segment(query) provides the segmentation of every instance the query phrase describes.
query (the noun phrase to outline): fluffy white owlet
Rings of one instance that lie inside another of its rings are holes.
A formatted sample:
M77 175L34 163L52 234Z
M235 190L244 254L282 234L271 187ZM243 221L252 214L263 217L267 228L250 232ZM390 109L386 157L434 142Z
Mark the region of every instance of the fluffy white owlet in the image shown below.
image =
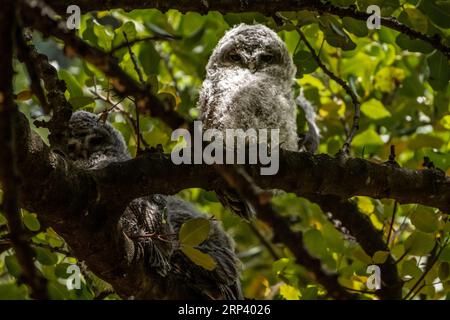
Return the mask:
M250 25L240 24L227 32L218 43L211 56L206 68L207 73L200 94L198 105L200 110L204 128L209 129L215 128L220 130L231 129L280 129L280 144L283 149L298 151L298 141L296 119L296 109L292 91L292 86L296 68L290 55L284 43L275 32L263 25Z
M182 224L193 218L206 217L188 203L176 197L156 194L133 200L128 206L119 220L116 230L112 231L112 241L117 241L118 254L123 254L129 266L144 267L149 277L142 282L151 281L152 289L138 298L165 299L191 299L202 298L225 299L242 299L239 278L239 261L234 252L234 243L217 221L211 221L211 230L208 238L197 248L210 256L216 261L216 269L209 271L195 264L179 250L176 239ZM71 117L65 139L57 146L76 166L86 169L99 169L113 162L122 162L131 158L122 135L107 122L102 121L97 115L83 111L76 111Z
M240 24L227 32L218 43L211 56L206 68L207 73L201 90L198 104L204 129L218 129L225 135L226 129L280 129L279 143L281 148L294 151L299 151L296 118L296 107L293 97L292 86L296 68L290 55L284 43L275 32L263 25L252 25ZM220 201L227 207L244 218L251 218L253 214L251 208L230 190L218 190L217 194Z

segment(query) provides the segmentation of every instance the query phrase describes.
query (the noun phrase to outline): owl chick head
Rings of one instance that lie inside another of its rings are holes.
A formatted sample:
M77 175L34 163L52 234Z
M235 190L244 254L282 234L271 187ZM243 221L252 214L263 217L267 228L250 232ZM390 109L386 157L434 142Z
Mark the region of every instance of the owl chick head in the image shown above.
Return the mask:
M74 161L83 167L88 168L98 167L99 163L123 161L129 158L128 149L121 134L108 122L103 120L96 115L92 113L84 111L78 111L73 113L70 119L65 137L58 147L70 160Z
M239 24L227 32L218 43L209 60L207 68L208 72L215 72L224 68L244 68L253 73L259 72L272 73L276 73L276 76L280 76L288 80L292 79L296 73L296 68L284 42L280 39L276 33L267 27L259 24L255 25Z

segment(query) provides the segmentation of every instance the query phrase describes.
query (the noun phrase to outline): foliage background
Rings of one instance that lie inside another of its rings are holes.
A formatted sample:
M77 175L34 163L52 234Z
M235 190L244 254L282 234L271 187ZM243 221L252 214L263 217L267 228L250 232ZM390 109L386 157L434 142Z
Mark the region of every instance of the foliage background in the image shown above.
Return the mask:
M380 162L388 160L390 145L395 145L397 162L404 168L422 168L423 158L428 156L435 166L450 174L450 69L447 57L427 44L384 27L379 30L368 30L364 22L348 18L341 19L328 15L317 16L309 11L283 12L284 17L298 23L322 61L339 77L347 81L362 103L360 128L352 144L352 155ZM343 89L319 68L295 29L289 26L278 27L273 19L258 13L228 14L213 12L203 15L192 12L182 14L174 10L163 13L153 9L128 11L118 10L84 14L78 34L92 45L114 53L123 69L138 80L128 49L112 50L125 42L123 31L127 34L128 41L148 37L180 36L180 40L140 41L132 46L145 80L160 97L169 100L177 111L193 119L199 114L195 106L208 58L217 42L230 27L238 23L262 23L274 29L285 42L298 68L295 84L296 95L300 86L304 88L306 97L316 106L321 134L320 153L336 154L343 143L352 119L353 108ZM242 281L246 298L315 299L324 295L324 290L312 280L308 272L301 266L294 264L289 252L279 245L274 245L278 257L273 257L254 231L268 239L272 237L270 229L258 220L249 225L223 209L213 193L198 189L188 189L179 195L222 221L225 228L235 240L243 268ZM430 262L429 255L436 255L437 245L444 246L449 242L450 224L446 215L436 209L414 204L398 206L389 245L393 257L398 260L399 273L405 281L404 294L423 276L424 285L416 297L427 299L450 299L450 246L442 249L435 263L424 273ZM355 241L336 230L319 207L292 194L282 194L273 199L277 209L290 219L293 229L302 231L307 249L322 260L326 269L339 272L341 285L356 290L366 290L367 265L384 262L387 253L379 252L373 257L368 256ZM54 39L42 39L38 33L33 33L34 42L39 51L47 55L68 87L66 96L74 107L100 113L111 108L111 104L121 103L108 113L114 126L122 132L133 155L137 152L136 136L129 119L135 119L134 104L113 94L108 79L93 67L78 59L69 59L64 56L62 43ZM60 281L68 276L65 271L69 263L82 263L72 256L64 241L52 229L42 230L37 214L22 210L23 220L32 237L38 267L49 281L49 292L53 299L69 299L118 298L108 285L90 273L85 274L81 290L68 291ZM444 1L359 0L357 4L362 11L370 4L379 4L383 15L397 17L399 21L423 33L440 34L448 45L450 41L450 2ZM21 270L10 248L0 254L0 299L28 299L28 288L16 280ZM21 64L16 63L14 85L20 110L27 115L33 128L46 138L48 131L33 126L33 120L47 119L37 101L30 93L27 75ZM386 239L394 208L394 200L355 197L358 206ZM171 131L163 122L148 116L140 116L140 132L149 147L161 144L167 152L173 147L170 137ZM301 133L307 129L300 109L297 123ZM6 233L6 219L0 213L0 237ZM336 5L352 5L355 0L333 0ZM374 295L361 293L361 297L371 299Z

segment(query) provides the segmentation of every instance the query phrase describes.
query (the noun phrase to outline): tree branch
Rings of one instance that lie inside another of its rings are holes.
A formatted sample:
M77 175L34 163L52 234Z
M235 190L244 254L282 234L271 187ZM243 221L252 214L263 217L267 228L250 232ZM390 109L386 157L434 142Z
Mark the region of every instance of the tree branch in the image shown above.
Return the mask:
M47 99L43 98L46 102L48 99L48 106L53 112L51 120L47 122L37 121L34 123L38 126L45 127L50 130L49 140L51 145L62 135L66 129L72 113L72 107L65 97L66 83L58 78L58 71L49 62L47 57L43 54L38 53L36 49L31 43L27 43L23 35L23 30L18 28L17 36L19 51L27 67L28 72L30 76L30 83L34 83L33 87L40 87L40 81L42 78L46 91L46 95ZM30 75L35 74L37 79Z
M313 195L309 194L304 196L308 199L318 204L324 211L328 211L332 213L334 218L338 219L350 232L356 239L366 253L371 257L378 251L389 251L388 247L382 238L382 234L375 229L367 216L362 214L354 203L335 196ZM398 300L402 298L402 289L403 283L399 275L394 259L389 255L386 261L380 265L381 270L382 288L374 293L382 299L392 300L396 299Z
M338 282L338 275L329 273L323 270L320 259L311 256L304 246L302 233L292 231L286 220L276 212L268 201L264 196L263 192L256 186L248 175L242 170L236 169L232 167L217 165L216 169L224 178L231 187L238 191L241 196L250 202L257 212L257 217L268 224L272 227L277 238L290 249L294 256L297 264L305 266L308 271L313 274L315 280L324 286L330 296L336 299L353 299L354 297L345 290Z
M7 220L9 229L9 237L13 246L17 259L21 267L21 275L20 279L31 288L31 297L38 299L47 299L46 281L39 274L34 264L33 258L34 253L28 243L28 238L25 234L20 212L19 203L19 190L18 186L21 182L16 165L16 157L15 150L18 146L15 137L15 124L18 112L13 100L13 90L12 86L13 72L12 64L13 62L14 32L15 6L14 1L7 1L0 13L0 59L0 109L0 180L2 184L3 196L3 211Z
M218 11L223 14L233 12L259 12L268 16L272 16L275 12L286 11L298 11L302 10L315 11L321 14L327 13L341 17L351 17L358 20L367 21L371 14L363 12L357 10L354 6L345 8L336 6L328 2L322 2L318 0L292 0L288 1L284 0L254 0L250 1L220 0L195 1L189 0L167 0L163 1L155 0L111 0L107 1L77 0L46 0L56 11L62 15L66 15L66 10L69 5L78 5L83 12L102 10L116 9L120 8L129 11L135 9L154 8L164 12L170 9L175 9L184 13L190 11L202 13L206 13L210 11ZM399 22L395 18L389 17L383 17L380 19L381 25L400 32L412 38L419 39L429 44L450 58L450 48L443 41L439 35L429 36L413 29Z

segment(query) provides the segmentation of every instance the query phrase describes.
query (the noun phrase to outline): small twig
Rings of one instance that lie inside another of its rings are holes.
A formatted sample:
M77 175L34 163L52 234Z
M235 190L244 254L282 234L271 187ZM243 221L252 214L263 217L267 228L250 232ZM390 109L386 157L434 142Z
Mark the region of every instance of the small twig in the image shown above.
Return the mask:
M157 35L153 35L151 36L144 37L142 38L138 38L131 41L127 41L115 47L110 50L110 53L114 53L118 50L132 46L140 42L150 41L161 40L165 40L169 41L174 40L179 40L182 38L178 36L167 36Z
M393 227L395 220L396 213L397 211L398 203L399 202L395 201L391 220L389 229L386 241L387 246L389 247L391 234L393 229Z
M139 80L142 85L145 85L145 83L143 75L141 70L139 67L137 59L129 43L127 35L125 31L123 31L123 33L125 40L128 45L128 50L133 64L136 72L138 76ZM135 106L136 121L137 137L137 151L138 155L141 150L140 128L139 111L139 110L136 103Z
M133 51L132 50L130 43L129 45L128 37L125 31L123 31L123 33L128 49L130 56L131 59L138 77L141 84L145 84L144 78L141 70L139 67L137 59Z
M399 263L408 255L409 251L410 250L405 250L405 251L395 262L396 265Z
M277 252L272 243L263 235L259 229L255 224L255 222L251 221L248 225L252 231L273 258L274 260L278 260L282 258L281 257Z
M314 59L321 69L332 79L340 85L351 98L354 108L354 113L352 126L348 133L347 137L344 143L342 150L345 154L349 154L349 149L352 141L356 133L359 128L360 112L360 103L357 96L346 82L337 76L331 71L328 68L325 64L324 65L317 54L316 54L314 49L308 41L306 37L298 26L296 26L296 30L312 55Z
M403 299L405 300L408 299L409 296L413 294L415 290L418 286L423 280L432 268L437 261L444 248L447 246L449 240L447 238L447 240L444 245L440 248L438 252L434 257L431 262L432 263L427 264L427 268L426 269L422 274L421 276L413 286ZM417 294L420 290L413 295L413 296ZM436 245L437 247L437 242Z
M301 39L305 44L314 59L318 65L323 71L327 75L341 86L350 97L354 107L354 112L352 128L351 128L345 141L342 150L345 155L349 154L350 150L350 146L353 139L356 133L359 128L360 112L360 103L356 95L347 83L336 75L322 62L309 42L299 26L295 25L288 19L284 17L280 14L277 15L284 21L294 26Z
M137 142L138 138L137 139L138 134L140 136L140 140L144 146L145 147L149 147L149 145L145 140L142 135L142 133L138 130L137 123L133 118L131 114L127 112L122 108L121 104L125 98L125 97L120 99L116 102L111 100L109 96L105 97L99 93L95 91L91 90L91 92L95 97L95 98L103 101L111 106L110 108L104 111L104 112L108 113L114 110L115 110L124 116L128 123L133 128L134 136L135 141Z
M350 287L343 286L345 289L350 291L366 294L376 295L376 292L374 291L365 290L349 288Z

